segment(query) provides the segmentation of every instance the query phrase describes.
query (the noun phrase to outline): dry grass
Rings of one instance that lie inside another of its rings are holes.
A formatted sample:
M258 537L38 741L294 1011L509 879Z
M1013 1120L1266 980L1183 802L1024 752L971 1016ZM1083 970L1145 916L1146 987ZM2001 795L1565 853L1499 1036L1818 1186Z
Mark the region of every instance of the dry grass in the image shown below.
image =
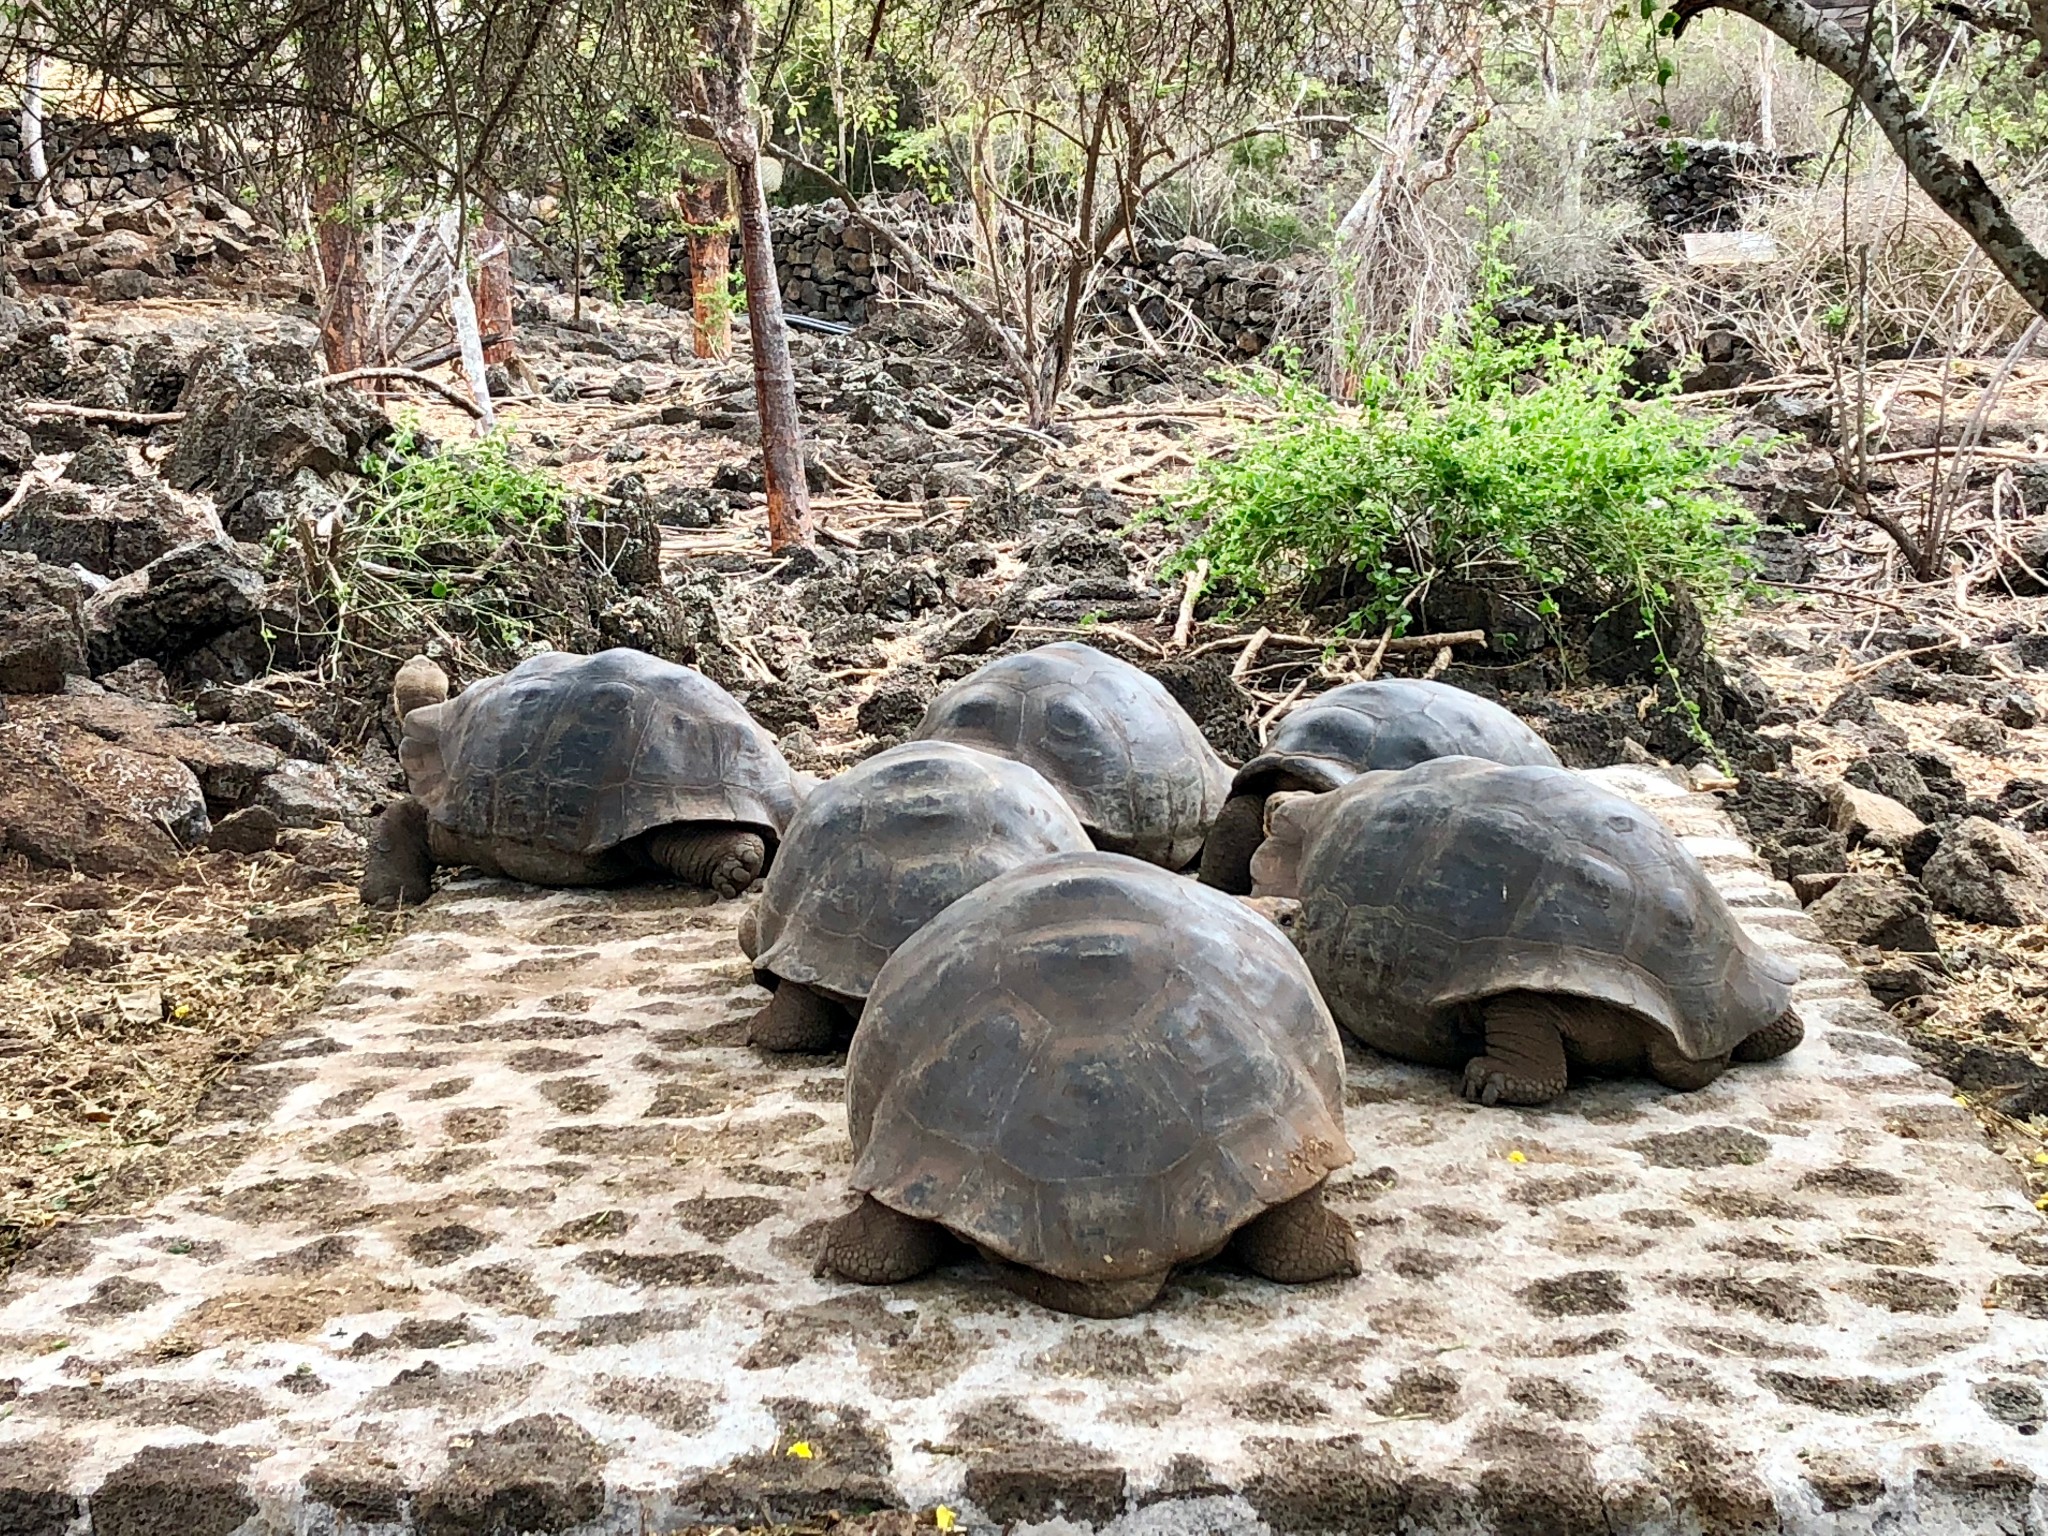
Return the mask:
M1706 331L1734 324L1773 372L1784 373L1824 368L1843 345L1875 351L1915 347L1919 356L1978 358L2012 346L2033 314L1966 236L1892 165L1852 175L1846 193L1838 176L1828 184L1757 193L1743 223L1773 236L1776 258L1750 266L1716 269L1687 267L1681 253L1636 258L1637 277L1651 298L1650 335L1681 357L1696 356ZM2048 227L2048 198L2036 193L2013 198L2015 214L2034 228ZM1854 339L1860 316L1864 337Z
M246 862L225 854L188 857L170 878L125 877L103 884L18 866L0 868L0 1151L0 1269L46 1228L82 1211L111 1173L166 1143L185 1126L206 1091L242 1057L315 1002L336 974L388 940L393 923L360 909L344 883L309 883L305 867L273 854ZM248 937L251 915L301 929L311 943Z

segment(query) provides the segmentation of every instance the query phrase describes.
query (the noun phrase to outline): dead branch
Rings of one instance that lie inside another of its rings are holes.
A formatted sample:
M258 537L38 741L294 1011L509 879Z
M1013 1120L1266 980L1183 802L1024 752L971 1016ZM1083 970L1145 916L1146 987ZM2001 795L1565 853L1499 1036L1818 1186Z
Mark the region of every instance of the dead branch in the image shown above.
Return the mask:
M139 412L87 406L62 401L33 400L20 403L23 413L32 416L69 418L116 427L139 428L178 424L186 419L187 413L182 411L156 412Z
M475 419L483 420L483 413L476 401L442 381L422 372L395 366L372 366L352 369L323 376L319 382L330 385L351 383L359 380L388 379L412 383L431 390Z
M1194 621L1196 605L1209 576L1210 562L1204 557L1188 572L1169 648L1174 651L1186 650Z
M2048 262L1974 164L1953 154L1937 136L1925 112L1908 95L1877 50L1867 48L1806 0L1678 0L1674 37L1695 17L1716 6L1750 18L1849 86L1901 159L1914 181L1972 240L2032 309L2048 318Z

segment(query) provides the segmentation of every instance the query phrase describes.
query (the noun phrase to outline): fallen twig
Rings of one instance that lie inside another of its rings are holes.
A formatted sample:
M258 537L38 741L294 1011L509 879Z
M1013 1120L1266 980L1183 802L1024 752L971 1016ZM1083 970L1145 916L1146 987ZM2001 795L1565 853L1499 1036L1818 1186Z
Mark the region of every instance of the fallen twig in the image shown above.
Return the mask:
M1088 626L1028 623L1015 626L1015 632L1032 632L1074 634L1089 636L1109 636L1121 639L1152 656L1163 659L1167 653L1165 649L1154 642L1116 625L1098 624Z
M1261 627L1250 639L1232 669L1231 674L1233 681L1242 683L1252 664L1271 636L1270 628Z
M1398 653L1439 649L1445 646L1486 645L1488 636L1485 630L1476 629L1441 633L1394 637L1385 640L1385 653ZM1347 647L1355 651L1364 649L1368 642L1349 636L1330 636L1320 637L1268 632L1263 645L1288 646L1326 650L1338 647ZM1237 645L1242 642L1242 635L1233 635L1202 643L1189 651L1191 657Z
M1128 484L1137 477L1172 461L1191 465L1194 461L1178 449L1169 448L1130 465L1105 473L1098 478L1106 489L1126 491L1131 494L1143 494Z
M318 382L331 385L351 383L361 380L385 379L413 383L431 390L475 419L483 420L483 411L475 401L445 382L417 370L393 366L369 366L325 375Z
M1312 672L1303 676L1288 693L1269 709L1258 721L1256 731L1257 741L1262 748L1267 744L1272 727L1282 715L1305 691L1314 673Z
M1393 626L1389 625L1382 633L1370 657L1360 672L1361 680L1369 681L1376 677L1386 653L1393 639Z
M142 428L182 423L188 415L182 411L156 412L140 412L88 406L62 401L31 400L20 403L22 412L29 416L64 417L118 427Z

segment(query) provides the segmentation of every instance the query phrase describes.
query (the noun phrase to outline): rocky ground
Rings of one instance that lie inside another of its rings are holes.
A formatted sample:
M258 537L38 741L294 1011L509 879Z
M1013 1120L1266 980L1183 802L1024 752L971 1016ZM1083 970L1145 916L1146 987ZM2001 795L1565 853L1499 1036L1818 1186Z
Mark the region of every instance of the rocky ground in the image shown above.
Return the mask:
M125 298L127 287L0 301L0 501L0 821L5 843L1 1052L31 1067L0 1075L0 1263L180 1126L209 1084L317 996L325 980L390 933L352 898L369 816L399 782L380 700L399 658L428 647L463 681L502 668L520 648L455 621L474 592L496 593L530 645L636 644L700 666L744 699L798 765L828 772L905 734L937 688L1001 651L1077 633L1160 674L1229 757L1241 761L1292 699L1369 670L1434 673L1506 700L1580 766L1670 759L1717 793L1937 1066L2048 1194L2048 867L2044 590L2048 474L2035 376L2023 366L1974 417L1978 374L1935 412L1920 376L1901 368L1888 394L1886 503L1909 509L1934 469L1924 450L1959 419L1982 419L1986 448L1960 487L1958 530L1979 558L1962 581L1903 586L1880 533L1832 504L1825 406L1795 391L1757 393L1752 415L1785 438L1743 487L1765 519L1763 590L1685 673L1709 740L1625 654L1585 672L1473 645L1389 649L1330 642L1317 614L1225 615L1208 595L1181 622L1181 586L1161 576L1172 526L1143 518L1174 479L1257 424L1257 404L1227 397L1196 362L1112 347L1090 358L1070 420L1048 434L1023 427L996 371L925 314L897 311L851 334L794 338L821 541L790 558L767 555L747 366L690 358L684 316L527 293L520 310L521 366L496 379L519 456L556 474L579 498L559 543L440 566L452 604L437 608L413 572L372 570L350 530L359 464L405 430L456 442L470 423L440 397L386 403L319 385L310 322L286 283L236 293L219 276L164 297Z

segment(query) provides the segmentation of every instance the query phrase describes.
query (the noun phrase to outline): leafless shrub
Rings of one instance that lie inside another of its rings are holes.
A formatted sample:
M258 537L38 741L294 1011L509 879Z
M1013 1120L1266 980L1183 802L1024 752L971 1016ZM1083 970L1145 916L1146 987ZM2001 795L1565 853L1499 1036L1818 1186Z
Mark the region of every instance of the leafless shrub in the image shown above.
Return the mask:
M1689 267L1680 251L1636 258L1637 273L1651 300L1649 334L1680 358L1696 356L1706 331L1734 325L1775 373L1827 368L1843 331L1861 314L1869 353L1978 356L2010 347L2034 317L2024 300L1991 266L1972 241L1894 168L1880 167L1851 174L1846 192L1840 181L1762 194L1750 205L1745 223L1770 235L1776 256L1760 264L1723 268ZM2017 215L2038 228L2048 221L2048 198L2036 193L2013 199ZM1868 290L1859 295L1859 273L1866 270Z

